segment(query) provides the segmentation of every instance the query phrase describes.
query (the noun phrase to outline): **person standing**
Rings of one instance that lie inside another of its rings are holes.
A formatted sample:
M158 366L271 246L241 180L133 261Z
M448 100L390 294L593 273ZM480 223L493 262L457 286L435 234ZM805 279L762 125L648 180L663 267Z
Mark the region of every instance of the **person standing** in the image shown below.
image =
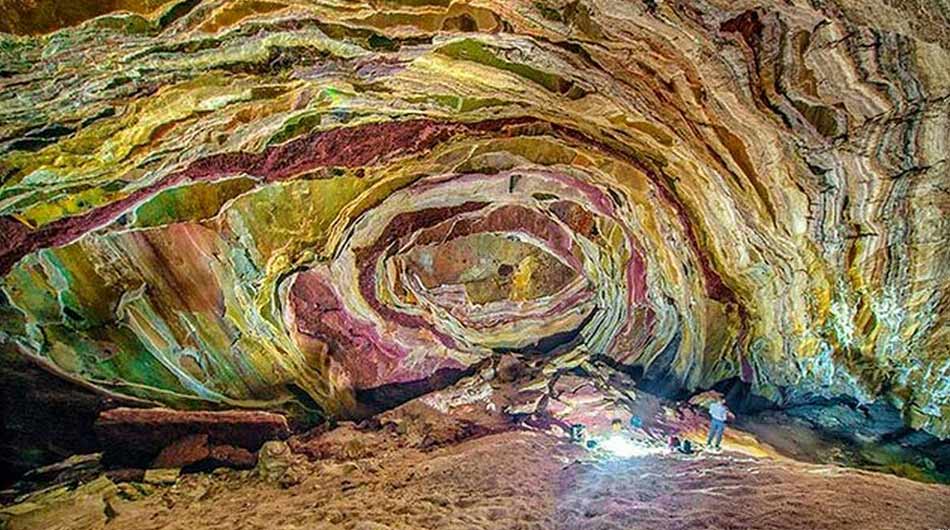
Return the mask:
M709 413L711 418L711 422L707 439L706 446L711 447L718 451L720 448L722 438L728 418L730 414L729 409L726 407L724 398L720 397L713 402L709 407Z

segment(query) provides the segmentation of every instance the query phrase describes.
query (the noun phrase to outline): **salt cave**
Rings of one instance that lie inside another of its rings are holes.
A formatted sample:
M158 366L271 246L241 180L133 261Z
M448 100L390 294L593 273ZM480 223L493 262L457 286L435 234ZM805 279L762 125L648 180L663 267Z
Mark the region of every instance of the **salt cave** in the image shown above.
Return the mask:
M670 0L0 0L0 266L1 528L194 528L501 529L950 528L950 8L944 0ZM723 399L730 412L721 451L707 444L711 405Z

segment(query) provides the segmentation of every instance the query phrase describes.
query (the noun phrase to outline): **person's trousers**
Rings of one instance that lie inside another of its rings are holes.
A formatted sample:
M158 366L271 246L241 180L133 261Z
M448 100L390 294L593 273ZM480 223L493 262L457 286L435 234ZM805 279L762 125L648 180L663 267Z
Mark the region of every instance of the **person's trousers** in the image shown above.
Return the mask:
M725 427L725 422L721 420L712 419L706 444L708 446L719 448L720 446Z

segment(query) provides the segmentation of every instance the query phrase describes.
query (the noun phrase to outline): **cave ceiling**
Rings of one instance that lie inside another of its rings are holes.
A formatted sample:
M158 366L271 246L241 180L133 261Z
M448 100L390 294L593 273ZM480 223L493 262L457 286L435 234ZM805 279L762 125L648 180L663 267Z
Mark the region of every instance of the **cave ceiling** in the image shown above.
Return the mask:
M734 378L780 404L801 395L847 396L865 404L882 398L901 410L908 425L950 436L950 350L948 346L950 82L950 33L941 7L887 2L635 1L184 1L129 8L121 2L53 14L13 8L0 39L0 300L4 361L26 358L67 379L109 394L182 408L250 407L356 417L366 392L462 372L505 350L536 357L571 355L572 365L605 363L692 390Z

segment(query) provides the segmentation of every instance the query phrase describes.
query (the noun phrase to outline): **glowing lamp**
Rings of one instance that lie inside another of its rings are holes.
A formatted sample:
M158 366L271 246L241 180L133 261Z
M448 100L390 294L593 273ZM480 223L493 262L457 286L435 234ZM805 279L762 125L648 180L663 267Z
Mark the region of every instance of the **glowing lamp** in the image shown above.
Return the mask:
M656 453L658 449L635 443L628 438L621 435L611 435L602 442L601 447L618 457L623 458L629 458L648 455Z

